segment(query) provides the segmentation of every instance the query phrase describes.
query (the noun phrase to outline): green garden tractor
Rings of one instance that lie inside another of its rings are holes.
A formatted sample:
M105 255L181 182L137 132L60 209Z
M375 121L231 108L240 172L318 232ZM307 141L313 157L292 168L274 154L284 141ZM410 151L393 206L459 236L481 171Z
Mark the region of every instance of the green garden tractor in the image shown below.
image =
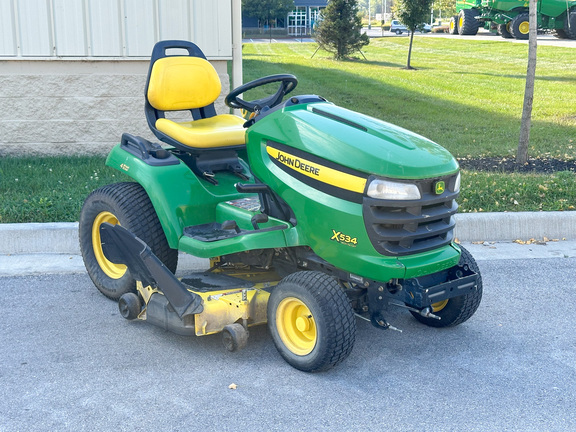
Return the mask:
M341 108L316 95L285 96L297 87L297 78L286 73L261 78L236 88L224 98L229 107L247 112L246 118L230 114L216 114L213 103L222 91L218 75L196 44L184 41L161 41L154 46L145 93L145 113L151 130L163 145L126 133L105 162L135 180L105 186L90 193L83 206L79 226L80 245L87 270L96 287L106 296L117 301L123 318L145 320L182 335L207 335L222 332L225 347L233 351L246 345L250 326L266 323L278 351L291 366L304 371L321 371L339 364L352 352L358 316L382 329L395 328L386 320L390 308L405 308L420 322L433 327L450 327L468 320L478 308L482 294L481 276L472 255L454 242L454 217L460 185L459 165L445 149L425 138L391 124ZM209 269L176 278L178 251L210 260ZM249 101L241 98L246 92L264 86L275 88L263 98ZM189 113L190 119L175 118L175 111Z

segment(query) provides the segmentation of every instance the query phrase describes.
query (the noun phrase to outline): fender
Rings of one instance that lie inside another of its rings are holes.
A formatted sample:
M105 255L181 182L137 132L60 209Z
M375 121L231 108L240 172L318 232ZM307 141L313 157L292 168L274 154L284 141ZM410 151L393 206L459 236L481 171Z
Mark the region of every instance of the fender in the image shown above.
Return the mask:
M105 164L127 175L140 184L146 191L157 214L169 244L171 248L177 249L185 227L212 222L216 216L216 205L225 200L238 198L239 195L234 186L239 179L231 175L221 175L218 187L201 181L184 162L172 155L172 162L168 164L152 164L147 160L126 150L119 143L111 150ZM204 204L199 207L198 202Z

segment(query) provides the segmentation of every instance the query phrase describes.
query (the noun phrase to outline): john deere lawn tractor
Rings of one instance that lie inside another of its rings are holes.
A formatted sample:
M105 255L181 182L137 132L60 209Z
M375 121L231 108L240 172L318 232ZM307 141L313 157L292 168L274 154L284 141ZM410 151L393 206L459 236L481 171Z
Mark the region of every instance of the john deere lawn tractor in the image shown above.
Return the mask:
M161 41L153 49L145 94L145 112L150 128L162 145L127 133L109 155L106 164L130 176L134 181L112 184L93 191L84 202L78 232L85 265L96 287L106 296L118 301L122 317L147 321L182 335L208 335L221 332L226 348L233 351L246 345L250 326L266 323L277 349L288 363L303 371L321 371L339 364L352 352L358 319L364 318L380 329L394 328L386 318L389 308L405 308L419 321L431 327L450 327L468 320L478 308L482 294L482 282L476 262L468 252L454 243L454 222L461 179L457 162L445 149L427 139L389 123L341 108L316 95L287 96L297 85L297 78L288 74L268 76L238 87L225 97L228 106L248 112L247 119L231 114L216 114L213 103L221 92L219 77L196 44L183 41ZM174 276L179 251L210 260L210 269L178 277ZM264 85L273 86L272 94L256 100L244 100L241 95ZM190 119L176 118L175 111L189 112Z

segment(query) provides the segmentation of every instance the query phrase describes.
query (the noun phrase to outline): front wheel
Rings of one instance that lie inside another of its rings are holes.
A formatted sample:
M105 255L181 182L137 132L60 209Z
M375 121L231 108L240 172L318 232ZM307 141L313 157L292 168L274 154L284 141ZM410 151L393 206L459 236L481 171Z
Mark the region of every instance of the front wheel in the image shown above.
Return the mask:
M458 21L459 19L457 15L451 18L449 24L449 34L456 35L458 34Z
M276 347L284 359L292 366L302 371L311 372L326 370L342 362L350 353L355 342L356 330L355 316L348 298L336 279L322 273L309 271L293 273L285 278L274 288L269 299L267 308L269 329Z
M104 223L119 224L144 241L165 265L170 271L175 272L177 265L178 251L170 248L161 225L150 200L146 192L140 184L131 182L106 185L92 192L85 201L81 213L79 223L79 237L81 253L88 273L96 287L106 296L117 301L123 294L136 291L136 283L125 265L115 263L107 259L103 251L100 235L100 226Z
M482 280L478 266L472 255L464 247L460 246L461 250L461 257L458 265L468 265L471 270L479 275L476 289L468 294L439 302L432 305L432 313L440 318L440 320L423 316L415 312L410 311L416 320L431 327L448 327L455 326L464 322L470 318L476 311L481 301L483 289Z

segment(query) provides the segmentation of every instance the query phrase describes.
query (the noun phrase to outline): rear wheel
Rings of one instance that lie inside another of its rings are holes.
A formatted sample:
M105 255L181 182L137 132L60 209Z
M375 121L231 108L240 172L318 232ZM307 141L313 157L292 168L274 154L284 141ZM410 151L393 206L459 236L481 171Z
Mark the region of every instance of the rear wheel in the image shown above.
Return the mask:
M556 29L552 32L555 37L560 39L564 39L568 38L567 34L566 33L563 29Z
M298 272L285 277L273 290L268 303L268 326L277 349L284 359L292 366L302 371L313 372L329 369L343 361L350 353L355 342L356 330L355 316L347 296L334 278L319 272Z
M565 33L567 38L574 39L576 39L576 11L571 11L573 12L570 12L567 18L564 29L564 33Z
M508 23L504 24L498 24L498 33L504 38L508 38L506 39L513 38L512 34L511 34L509 29L510 25L510 20Z
M432 304L432 310L433 314L441 318L440 320L423 316L415 312L411 311L412 315L420 322L432 327L448 327L455 326L464 322L470 318L476 311L480 303L483 291L481 278L479 269L476 262L473 257L466 249L461 246L461 256L459 264L462 265L466 264L472 270L479 275L478 283L476 289L472 292L466 295L456 297Z
M521 40L525 40L529 39L529 17L528 13L522 13L513 18L510 24L510 28L509 29L512 36L517 39Z
M79 232L80 248L88 274L98 289L106 296L115 300L119 299L123 294L136 291L136 284L125 265L113 263L104 255L100 237L100 226L104 223L119 224L143 240L166 266L173 272L177 269L178 250L171 249L168 244L161 225L146 192L139 183L117 183L102 187L92 192L85 201L81 212L79 224Z
M461 35L476 35L478 31L480 23L475 17L480 13L475 9L462 9L458 16L458 33Z

